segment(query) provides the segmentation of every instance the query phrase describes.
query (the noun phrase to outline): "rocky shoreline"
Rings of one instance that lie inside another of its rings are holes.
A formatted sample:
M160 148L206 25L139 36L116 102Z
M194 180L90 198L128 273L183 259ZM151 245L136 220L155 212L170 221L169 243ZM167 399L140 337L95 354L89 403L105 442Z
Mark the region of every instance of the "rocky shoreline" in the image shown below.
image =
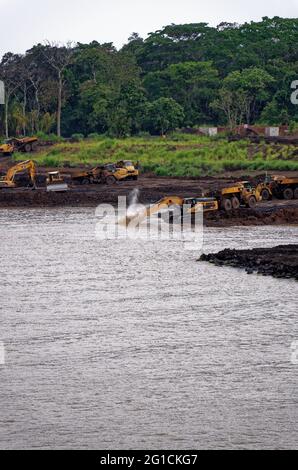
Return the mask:
M204 254L200 257L200 261L207 261L218 266L228 266L245 269L248 274L257 273L266 276L270 275L277 278L292 278L298 281L298 245L294 244L292 245L282 245L271 248L261 248L242 250L230 249L226 249L216 253Z

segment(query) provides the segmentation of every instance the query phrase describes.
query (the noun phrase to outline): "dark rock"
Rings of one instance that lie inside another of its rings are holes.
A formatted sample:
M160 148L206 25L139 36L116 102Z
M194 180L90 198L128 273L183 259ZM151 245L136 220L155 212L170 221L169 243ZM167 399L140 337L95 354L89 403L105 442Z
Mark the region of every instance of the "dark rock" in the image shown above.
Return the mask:
M298 280L298 245L292 244L294 245L283 245L271 248L261 248L246 250L225 249L217 253L203 254L200 259L202 261L207 261L218 266L229 266L233 267L244 268L248 274L252 274L254 272L264 275L271 275L278 278L293 278Z

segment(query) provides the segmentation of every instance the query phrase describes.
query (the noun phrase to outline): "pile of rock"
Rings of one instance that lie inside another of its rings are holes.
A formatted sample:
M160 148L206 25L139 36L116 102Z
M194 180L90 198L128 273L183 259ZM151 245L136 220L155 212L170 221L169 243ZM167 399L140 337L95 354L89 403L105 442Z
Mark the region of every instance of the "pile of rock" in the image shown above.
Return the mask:
M271 248L261 248L246 250L225 249L218 253L204 254L200 257L200 261L207 261L218 266L229 266L241 268L244 268L248 274L256 273L264 275L271 275L278 278L293 278L298 280L298 245L282 245Z

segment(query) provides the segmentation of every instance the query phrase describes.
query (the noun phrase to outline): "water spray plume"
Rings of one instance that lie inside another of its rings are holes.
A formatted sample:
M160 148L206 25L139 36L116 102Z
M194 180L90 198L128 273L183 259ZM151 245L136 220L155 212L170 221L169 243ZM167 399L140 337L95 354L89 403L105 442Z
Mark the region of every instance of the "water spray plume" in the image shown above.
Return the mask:
M144 206L139 204L139 196L140 192L138 188L136 188L130 193L129 198L129 207L128 207L126 212L126 216L119 221L119 224L122 225L128 226L133 219L136 223L140 223L146 216L147 215L147 211L148 210L144 209Z

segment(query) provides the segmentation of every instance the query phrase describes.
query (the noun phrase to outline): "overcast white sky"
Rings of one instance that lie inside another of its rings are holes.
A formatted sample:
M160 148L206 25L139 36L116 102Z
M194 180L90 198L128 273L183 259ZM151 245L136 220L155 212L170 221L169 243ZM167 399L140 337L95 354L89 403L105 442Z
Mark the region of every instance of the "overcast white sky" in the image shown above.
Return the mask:
M0 0L0 16L1 20L0 35L0 57L7 51L22 53L36 43L46 40L88 42L95 40L102 42L113 42L118 47L124 43L132 32L137 32L144 37L149 33L171 23L181 23L206 22L214 26L223 21L236 22L240 23L253 20L259 20L264 16L298 17L298 0Z

